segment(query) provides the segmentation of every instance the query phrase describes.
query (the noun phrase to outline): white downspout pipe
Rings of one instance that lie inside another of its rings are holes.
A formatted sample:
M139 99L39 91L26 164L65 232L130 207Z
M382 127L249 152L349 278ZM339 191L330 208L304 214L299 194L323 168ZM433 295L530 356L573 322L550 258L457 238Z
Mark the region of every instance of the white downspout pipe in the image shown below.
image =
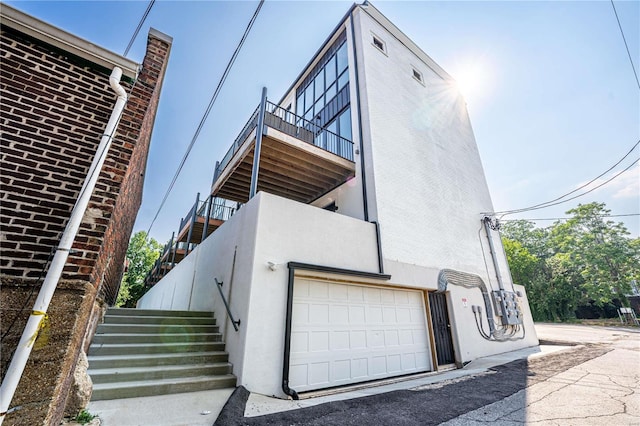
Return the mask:
M0 389L0 426L2 424L23 372L32 349L42 322L45 318L46 313L62 273L86 209L111 145L114 133L127 100L127 93L120 84L122 70L115 66L109 79L110 85L117 95L117 99L85 181L60 241L25 328Z

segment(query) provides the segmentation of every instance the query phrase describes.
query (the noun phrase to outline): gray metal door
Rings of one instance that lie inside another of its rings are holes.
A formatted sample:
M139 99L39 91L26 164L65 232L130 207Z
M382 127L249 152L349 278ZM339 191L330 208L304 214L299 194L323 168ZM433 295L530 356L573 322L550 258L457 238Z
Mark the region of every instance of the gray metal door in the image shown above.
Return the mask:
M429 299L432 323L436 348L437 360L438 365L450 364L455 362L455 358L453 344L451 334L451 327L449 319L446 296L444 293L429 293Z

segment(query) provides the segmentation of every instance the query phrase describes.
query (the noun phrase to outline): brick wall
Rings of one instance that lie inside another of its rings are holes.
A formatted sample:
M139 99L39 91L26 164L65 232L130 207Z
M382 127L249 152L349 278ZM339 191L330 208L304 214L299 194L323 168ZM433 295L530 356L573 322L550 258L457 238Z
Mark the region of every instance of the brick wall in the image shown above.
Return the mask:
M38 45L18 33L3 27L0 43L1 60L0 77L0 128L2 135L0 142L1 210L0 214L3 235L0 241L2 252L1 275L19 278L37 278L52 249L58 242L89 167L110 113L115 97L108 84L108 75L70 63L60 54ZM65 268L66 272L80 272L80 267L94 259L99 246L98 241L89 241L89 235L78 241L82 253L71 258L76 265ZM103 192L108 183L100 182Z
M142 199L142 193L147 156L160 94L160 86L166 67L170 46L165 40L150 36L148 40L147 51L138 80L132 91L118 128L118 137L123 143L116 149L112 149L97 185L110 185L118 190L118 196L113 205L108 202L109 220L95 264L91 273L90 281L100 284L99 291L110 305L114 302L123 272L125 254L133 227ZM86 214L78 236L91 241L102 228L103 219L92 223ZM98 196L95 192L89 207L100 208ZM123 162L129 165L125 170L120 166ZM105 198L110 194L102 193ZM104 174L112 174L113 178ZM103 206L102 211L108 212Z
M2 334L1 369L4 374L41 284L37 279L52 250L58 243L85 178L116 99L108 81L111 70L103 69L47 46L3 25L0 39L0 201L1 249L0 266L0 330ZM52 328L50 342L42 349L32 353L11 406L23 405L21 410L7 416L4 424L59 424L78 355L98 298L113 303L121 279L126 248L141 201L143 180L152 129L171 43L169 38L152 31L149 36L146 55L137 82L121 83L131 94L73 246L77 252L70 256L48 311Z

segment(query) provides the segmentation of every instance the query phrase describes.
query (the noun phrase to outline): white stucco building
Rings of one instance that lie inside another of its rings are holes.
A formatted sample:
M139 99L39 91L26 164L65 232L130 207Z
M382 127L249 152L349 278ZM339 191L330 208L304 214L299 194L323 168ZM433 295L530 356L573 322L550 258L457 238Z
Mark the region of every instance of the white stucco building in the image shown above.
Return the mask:
M336 386L460 366L476 358L538 344L524 289L512 282L495 222L482 213L494 211L464 101L450 76L372 5L353 5L279 102L263 101L216 169L210 198L190 212L177 240L199 244L190 253L184 244L172 269L139 301L139 308L213 310L223 327L224 338L238 383L251 391L279 397ZM236 331L215 283L218 281L234 318L241 321ZM233 215L229 215L229 201L220 202L218 197L243 204Z

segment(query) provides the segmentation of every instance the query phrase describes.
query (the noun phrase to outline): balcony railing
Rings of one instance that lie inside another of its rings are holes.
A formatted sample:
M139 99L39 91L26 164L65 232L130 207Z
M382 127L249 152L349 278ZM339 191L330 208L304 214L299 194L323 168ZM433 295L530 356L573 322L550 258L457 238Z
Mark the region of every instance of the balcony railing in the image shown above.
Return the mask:
M225 204L226 200L220 198L214 197L209 214L209 218L219 220L226 221L232 216L236 209L236 207L229 206ZM195 217L204 217L206 214L206 210L209 199L205 200L197 200L191 208L185 217L181 219L179 231L182 230L185 225L191 221L194 216L195 211Z
M310 144L332 153L353 162L353 142L336 134L281 107L267 100L264 122L265 125ZM259 109L258 107L252 115L235 141L221 161L216 165L214 176L214 182L241 147L251 132L257 128Z

